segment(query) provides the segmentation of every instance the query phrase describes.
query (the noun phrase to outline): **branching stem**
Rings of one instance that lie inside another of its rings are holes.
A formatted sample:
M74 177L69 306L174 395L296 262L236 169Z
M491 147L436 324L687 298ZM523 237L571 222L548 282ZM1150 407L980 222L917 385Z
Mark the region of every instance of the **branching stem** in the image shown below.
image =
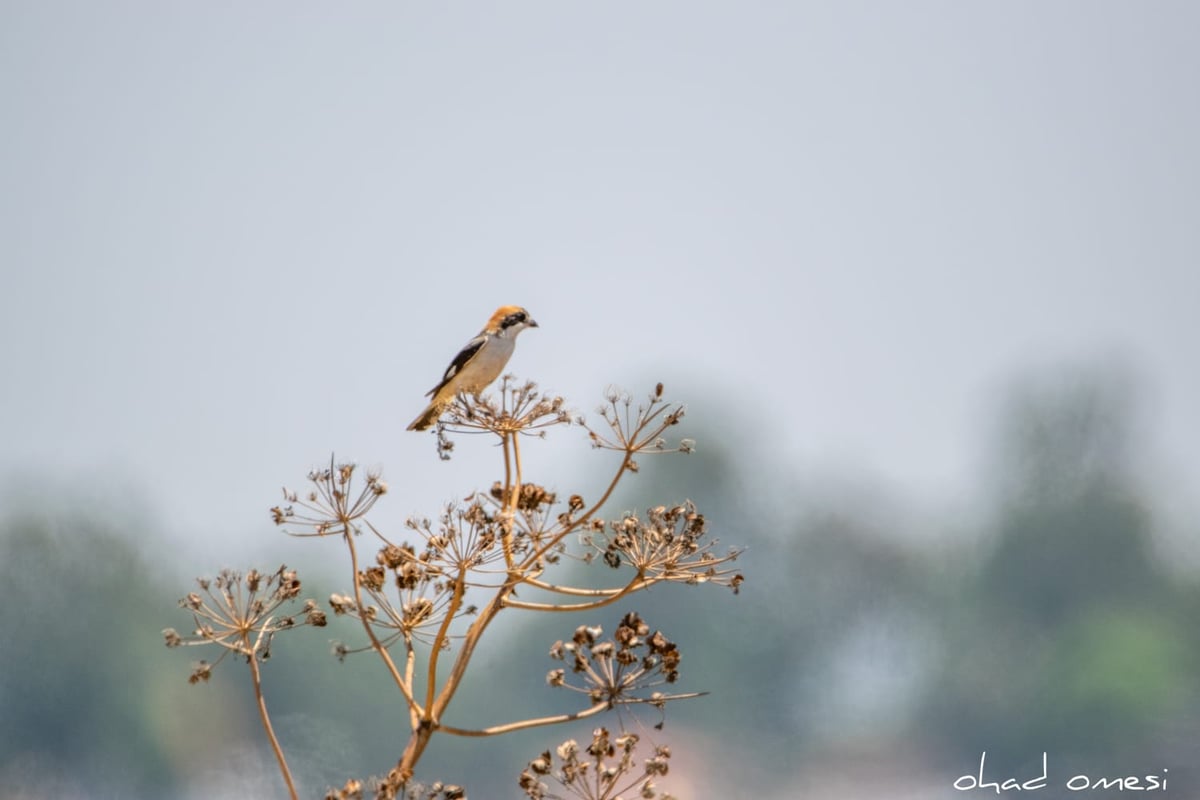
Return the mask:
M633 457L627 451L620 466L601 498L589 509L582 515L567 525L525 559L521 566L522 571L528 571L549 551L565 538L569 534L591 519L608 500L628 468L629 461Z
M602 608L616 602L629 594L641 590L658 582L659 578L646 578L639 572L629 584L619 590L599 590L611 593L601 599L590 602L565 605L540 603L507 598L504 603L506 607L538 611L559 612L570 612L587 611Z
M387 649L378 639L369 620L367 619L362 597L361 583L359 575L357 555L351 524L348 520L343 522L343 536L348 548L350 556L356 605L358 609L358 616L373 647L384 662L393 679L405 698L412 716L420 716L422 712L411 691L411 677L408 682L401 676Z

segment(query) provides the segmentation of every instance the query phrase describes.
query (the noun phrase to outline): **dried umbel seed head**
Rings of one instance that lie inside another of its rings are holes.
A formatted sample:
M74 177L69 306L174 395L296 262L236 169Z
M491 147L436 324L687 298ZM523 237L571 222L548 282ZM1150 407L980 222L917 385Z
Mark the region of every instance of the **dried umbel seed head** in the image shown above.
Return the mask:
M192 671L188 678L188 682L192 684L203 682L208 682L211 677L212 665L207 662L202 660L194 664Z
M671 754L668 746L664 745L660 745L655 748L655 756L645 761L645 768L647 775L663 776L667 775L669 767L668 762Z
M389 569L395 570L407 563L411 562L415 557L413 548L407 544L402 547L389 543L379 551L376 556L377 563Z
M377 566L359 572L359 581L365 588L375 591L382 591L385 581L385 571L383 567Z
M447 434L455 432L490 432L504 439L518 434L542 436L548 428L558 425L569 425L572 421L571 414L565 409L562 397L542 395L534 382L519 383L512 375L504 375L501 379L498 395L485 394L478 396L461 393L443 413L438 429L439 439L438 448L439 456L448 459L453 445Z
M550 651L551 657L559 661L570 661L570 673L564 668L556 668L547 675L547 684L587 695L591 703L611 706L641 703L662 708L667 701L698 696L694 694L665 695L651 689L662 684L673 684L678 680L681 655L677 646L660 631L653 631L639 615L631 612L622 618L611 640L601 640L602 632L599 627L579 626L571 642L555 642ZM568 674L581 676L572 683L568 681Z
M518 509L526 511L534 511L543 506L550 506L556 502L556 494L547 491L544 487L534 484L525 484L521 486L521 491L518 501Z
M585 560L591 561L597 556L611 568L633 567L654 582L668 581L692 584L708 583L729 586L737 592L743 580L741 575L725 565L738 557L741 551L715 552L718 541L707 536L705 519L690 502L670 507L660 506L649 509L644 519L630 512L605 524L594 518L588 528L588 535L584 540L592 549Z
M431 618L434 612L434 604L430 599L423 597L419 597L409 603L404 604L402 608L403 616L405 624L411 628L416 628Z
M330 595L329 603L335 614L340 615L352 612L356 609L354 598L340 594L334 593Z
M660 794L651 777L666 775L670 752L665 748L656 748L654 756L644 762L640 770L636 753L640 740L636 734L626 733L613 737L606 728L596 728L590 743L583 749L573 740L565 741L555 749L556 760L547 750L534 758L518 779L518 785L530 800L546 800L570 795L586 800L617 800L621 797L630 798L635 791L637 797L661 800L670 800L670 795ZM560 788L552 793L547 781L556 782Z
M180 606L189 611L195 624L194 633L186 638L170 627L164 631L165 644L169 647L214 645L221 648L221 655L213 662L201 661L194 669L188 680L193 683L207 681L216 665L232 652L248 661L268 659L273 637L280 632L305 625L320 626L325 625L325 618L311 599L304 604L304 618L298 622L296 616L282 612L283 607L300 596L301 584L296 572L283 566L271 573L252 569L244 573L224 569L215 579L197 578L198 592L192 592L180 600Z
M315 627L325 627L327 624L327 619L325 613L320 609L315 600L310 599L305 602L304 609L306 623Z
M552 758L549 750L545 750L542 755L530 762L529 767L531 771L538 775L548 775L552 767Z
M521 773L518 779L518 786L527 796L533 800L544 800L549 789L548 785L543 783L538 780L536 771L531 768Z
M354 476L358 467L353 464L335 464L332 460L328 468L311 471L307 477L312 487L303 495L285 488L283 492L286 505L273 507L270 511L274 524L294 526L297 530L286 530L292 536L323 536L333 534L347 535L358 532L357 521L364 517L387 490L387 486L377 474L368 472L360 488L355 486Z
M649 632L649 626L637 615L631 612L623 618L614 635L617 642L624 648L639 645L639 637L645 637Z
M609 731L605 728L601 727L594 730L592 741L587 748L586 752L590 755L602 758L607 757L611 757L615 752L610 741L610 736Z
M363 782L357 779L348 779L341 789L332 789L326 793L323 800L362 800L363 796Z
M579 626L576 630L572 640L578 645L592 645L603 632L601 626Z
M678 424L685 414L683 405L672 405L663 400L661 382L655 388L645 404L639 404L634 409L631 394L609 387L605 395L607 403L599 408L598 412L610 430L605 432L589 427L585 420L582 424L587 430L593 447L621 451L626 454L625 469L636 472L639 466L632 456L638 453L691 452L694 448L694 442L688 439L675 448L670 448L662 435L666 429Z
M553 504L557 501L556 495L537 484L528 483L522 485L517 499L517 509L524 511L535 511ZM501 505L507 504L507 499L503 484L499 481L495 481L490 489L489 495Z

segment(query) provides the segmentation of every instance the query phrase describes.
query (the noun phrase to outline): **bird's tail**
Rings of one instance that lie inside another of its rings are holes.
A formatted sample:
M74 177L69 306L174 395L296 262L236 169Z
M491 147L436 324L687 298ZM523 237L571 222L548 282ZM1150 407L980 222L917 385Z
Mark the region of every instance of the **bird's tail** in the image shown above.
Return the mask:
M436 403L432 403L408 426L407 430L412 431L423 431L429 429L436 422L442 411L442 407Z

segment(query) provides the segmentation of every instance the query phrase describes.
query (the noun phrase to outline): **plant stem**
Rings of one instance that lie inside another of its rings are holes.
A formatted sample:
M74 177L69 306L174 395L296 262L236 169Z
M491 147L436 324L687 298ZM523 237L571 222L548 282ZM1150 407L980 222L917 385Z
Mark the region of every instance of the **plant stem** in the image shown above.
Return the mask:
M280 745L272 727L261 686L261 677L256 653L251 651L248 659L252 675L257 705L261 721L272 748L292 800L298 800L298 796L291 773ZM249 645L247 641L247 649Z
M600 599L589 602L565 605L540 603L529 601L523 601L509 598L504 601L506 607L538 611L559 612L574 612L594 610L608 606L634 592L644 589L657 583L659 579L651 578L645 578L639 572L627 586L617 590L603 590L607 593Z
M519 730L546 725L557 724L585 719L610 709L612 704L603 702L592 706L584 711L513 722L478 730L456 728L451 726L443 726L439 729L446 733L466 737L484 737L503 734Z
M427 691L425 709L427 721L435 722L438 718L434 713L434 697L436 689L438 657L440 652L448 643L449 628L461 604L465 590L465 569L461 569L456 578L452 597L438 632L433 642L429 658L427 681Z
M350 524L347 520L344 524L344 531L343 535L350 553L355 599L359 618L372 644L373 649L380 655L395 682L407 701L411 714L420 714L421 710L412 693L410 686L400 674L388 651L377 638L371 625L365 614L360 583L356 548L352 539L353 535Z

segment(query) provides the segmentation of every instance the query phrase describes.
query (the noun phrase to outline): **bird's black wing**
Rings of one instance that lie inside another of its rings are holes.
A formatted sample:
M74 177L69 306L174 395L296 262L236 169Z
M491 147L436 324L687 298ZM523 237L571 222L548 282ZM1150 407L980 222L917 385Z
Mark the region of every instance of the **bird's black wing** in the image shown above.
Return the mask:
M446 370L439 384L429 391L426 396L432 396L445 386L475 355L481 348L487 340L487 336L482 334L469 341L456 356Z

